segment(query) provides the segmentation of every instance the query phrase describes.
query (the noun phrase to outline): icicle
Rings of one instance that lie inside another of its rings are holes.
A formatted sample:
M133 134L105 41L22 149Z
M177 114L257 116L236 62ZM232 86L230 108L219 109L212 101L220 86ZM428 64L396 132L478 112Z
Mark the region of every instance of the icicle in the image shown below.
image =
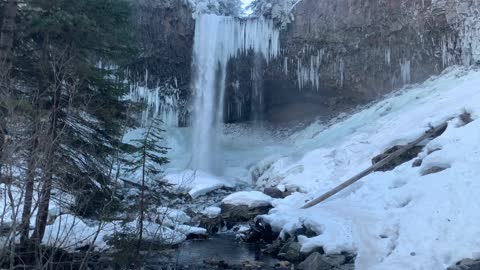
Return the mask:
M386 48L385 51L385 64L389 65L390 67L391 61L391 50L390 48Z
M406 60L406 58L400 65L401 72L401 76L403 84L409 84L411 81L411 69L410 60Z

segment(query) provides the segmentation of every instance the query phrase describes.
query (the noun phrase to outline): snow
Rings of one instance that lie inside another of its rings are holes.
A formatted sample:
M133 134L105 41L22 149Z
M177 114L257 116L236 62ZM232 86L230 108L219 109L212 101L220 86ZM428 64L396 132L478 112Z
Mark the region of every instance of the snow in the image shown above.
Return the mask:
M189 216L183 211L167 207L158 207L156 210L157 214L158 213L162 216L167 218L174 223L181 223L181 224L190 222L191 221L191 217Z
M94 244L97 248L102 249L107 248L106 237L110 235L114 232L114 228L113 224L95 224L89 225L80 218L69 214L58 216L52 224L47 226L43 242L46 245L53 246L70 250L75 250L75 249L92 243L92 242L98 231L98 235Z
M200 171L190 170L186 170L181 172L168 174L163 177L166 181L174 186L175 191L182 193L188 193L192 198L196 198L214 190L224 187L234 187L235 185L233 181L228 181L227 179L210 174Z
M270 158L258 165L260 175L256 183L258 187L279 185L300 191L284 199L271 201L274 207L264 218L277 230L284 234L304 225L320 235L314 237L299 236L303 251L308 251L321 245L328 254L346 251L357 253L356 269L445 269L462 258L480 258L480 199L478 195L480 168L476 163L480 158L480 120L463 126L457 116L466 111L476 120L480 114L480 71L451 68L447 72L420 85L410 87L327 127L316 124L292 136L294 146L275 159ZM331 189L371 165L371 159L391 146L414 140L433 125L437 125L449 119L449 127L441 136L429 142L419 157L423 158L422 167L412 168L413 159L388 172L375 172L326 201L309 209L300 209L305 203ZM439 166L447 169L440 172L422 176L422 172L433 166ZM434 149L441 149L430 154Z
M271 205L272 199L271 197L261 192L257 191L240 191L242 192L237 192L230 195L223 199L222 201L224 204L235 205L245 205L251 208L254 207L258 207L267 206Z
M197 235L208 235L207 230L203 228L198 227L194 227L186 225L180 225L176 226L175 230L186 235L192 234Z
M206 207L201 213L205 215L210 218L214 218L219 216L221 212L221 209L218 207Z

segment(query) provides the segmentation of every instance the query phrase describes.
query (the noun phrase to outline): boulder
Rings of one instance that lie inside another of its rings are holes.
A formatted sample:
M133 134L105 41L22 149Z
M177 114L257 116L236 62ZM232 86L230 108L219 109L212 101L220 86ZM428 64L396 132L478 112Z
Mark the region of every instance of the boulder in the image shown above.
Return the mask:
M253 206L251 207L246 205L221 204L221 217L228 223L233 223L249 221L253 219L259 215L267 214L272 207L271 205Z
M284 193L279 189L275 187L266 187L268 188L264 188L263 193L273 198L284 198L286 197Z
M306 256L305 254L301 252L301 247L300 243L297 242L292 239L290 239L290 240L286 242L282 248L280 250L277 256L281 259L293 262L304 260Z
M307 257L303 262L299 264L298 269L303 270L318 270L343 269L347 270L352 264L348 264L344 265L347 260L346 256L341 254L329 255L322 255L318 252L314 252Z

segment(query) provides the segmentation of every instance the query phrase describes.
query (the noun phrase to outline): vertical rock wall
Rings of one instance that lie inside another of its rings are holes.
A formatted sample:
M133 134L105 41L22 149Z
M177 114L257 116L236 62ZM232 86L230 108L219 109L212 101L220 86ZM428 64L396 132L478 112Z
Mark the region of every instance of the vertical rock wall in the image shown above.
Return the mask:
M253 54L229 61L226 88L225 114L227 123L258 119L278 123L310 119L314 117L328 117L366 103L406 84L419 82L439 73L449 66L457 64L474 65L480 62L480 0L301 0L293 10L295 19L280 35L281 56L270 62L256 60ZM186 125L190 94L190 75L194 25L190 8L181 0L158 1L154 0L137 0L137 34L143 55L135 66L134 72L141 86L145 84L145 69L149 73L147 81L150 89L166 82L178 88L181 107L180 122ZM259 91L264 95L258 96Z
M420 82L454 64L472 65L480 61L480 19L479 15L480 1L472 0L303 0L294 8L295 19L281 35L282 57L267 67L264 84L266 105L266 113L271 121L295 120L300 118L311 117L348 109L376 98L406 84Z

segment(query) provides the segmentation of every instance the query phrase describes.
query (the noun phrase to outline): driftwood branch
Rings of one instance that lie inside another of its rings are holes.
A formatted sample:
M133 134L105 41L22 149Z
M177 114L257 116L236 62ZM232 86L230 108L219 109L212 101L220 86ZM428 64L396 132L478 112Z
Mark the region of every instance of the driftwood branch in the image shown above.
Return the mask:
M420 137L406 145L402 147L385 158L377 163L346 181L338 186L319 197L309 202L301 208L304 209L309 208L318 204L326 200L361 179L371 173L382 167L393 160L406 152L426 139L432 137L439 136L438 134L443 132L448 126L447 122L445 122L440 125L433 127Z

